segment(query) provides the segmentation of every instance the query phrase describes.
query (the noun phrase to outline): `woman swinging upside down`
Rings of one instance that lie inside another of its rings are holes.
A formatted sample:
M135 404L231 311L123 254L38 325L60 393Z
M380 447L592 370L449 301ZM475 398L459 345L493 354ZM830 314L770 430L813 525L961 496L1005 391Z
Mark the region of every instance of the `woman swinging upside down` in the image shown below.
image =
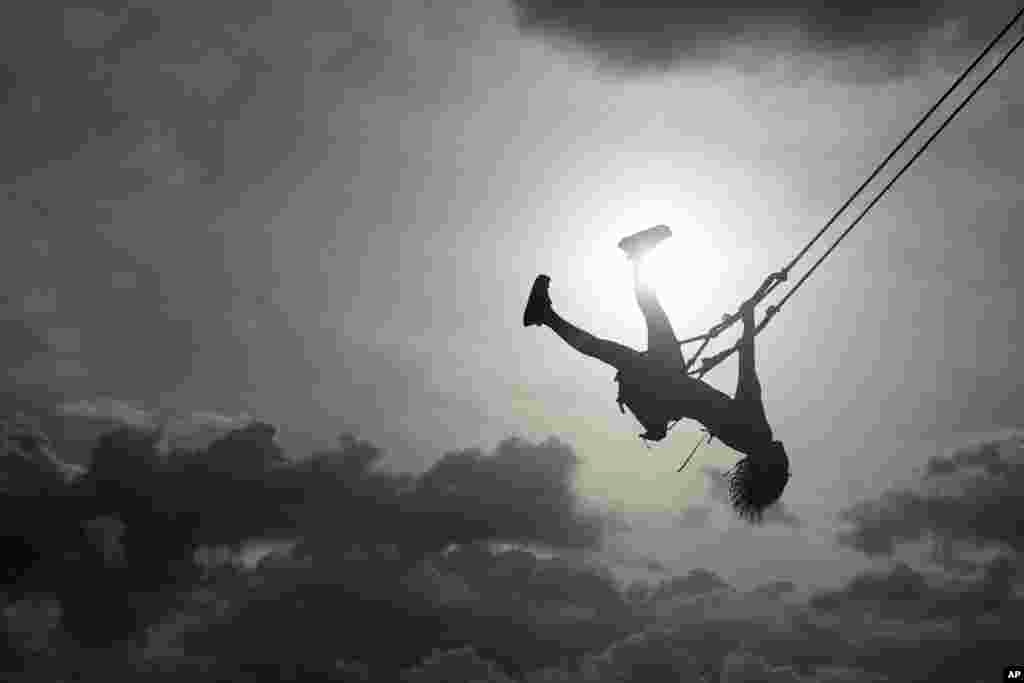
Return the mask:
M618 407L627 406L645 429L641 439L659 441L665 438L669 423L684 418L694 419L703 424L710 435L745 455L729 472L730 499L738 514L749 521L759 522L766 508L779 499L790 477L788 458L782 442L775 440L765 414L754 358L755 324L753 303L748 301L742 308L743 334L739 349L739 377L734 397L730 397L701 380L688 375L679 343L653 289L640 278L639 269L642 258L672 233L666 226L658 226L623 239L619 245L633 262L636 299L647 323L647 351L641 352L616 342L599 338L569 323L553 310L548 292L550 277L539 274L532 287L523 316L523 325L546 325L577 351L616 367L619 386Z

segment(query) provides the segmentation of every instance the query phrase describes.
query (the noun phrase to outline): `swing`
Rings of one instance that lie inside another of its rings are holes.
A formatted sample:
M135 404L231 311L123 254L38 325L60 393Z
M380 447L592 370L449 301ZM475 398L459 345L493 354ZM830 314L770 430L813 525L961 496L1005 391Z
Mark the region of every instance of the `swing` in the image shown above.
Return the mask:
M780 270L768 276L754 294L747 301L747 305L756 305L772 293L782 282L786 282L792 269L878 175L913 136L1024 15L1022 7L907 133L896 146L875 168L871 173L789 263ZM911 157L885 185L828 248L787 292L778 303L767 307L764 317L756 326L755 335L759 333L839 244L867 214L996 73L1024 41L1024 32ZM710 328L706 333L682 340L680 345L701 341L701 345L684 367L686 373L701 378L739 349L739 343L702 360L700 369L690 369L697 359L702 355L712 340L740 320L740 312L724 315L722 321ZM703 436L677 471L682 471L705 440ZM669 431L677 424L677 420L668 426ZM705 437L710 444L711 436L709 432Z

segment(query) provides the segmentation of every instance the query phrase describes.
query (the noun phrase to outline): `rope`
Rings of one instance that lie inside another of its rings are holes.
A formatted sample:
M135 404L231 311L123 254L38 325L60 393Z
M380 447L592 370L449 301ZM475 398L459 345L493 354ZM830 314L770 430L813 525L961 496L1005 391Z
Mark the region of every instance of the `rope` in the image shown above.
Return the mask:
M783 269L769 276L747 304L757 304L771 293L779 284L787 279L788 273L813 245L876 177L926 121L1024 15L1023 6L908 132L895 147L817 233ZM812 266L788 291L779 303L768 307L765 317L756 327L755 334L760 332L781 308L839 244L881 199L895 183L910 167L995 74L1024 41L1023 33L996 64L910 158ZM739 312L722 317L723 321L710 329L707 333L681 341L680 345L699 340L703 342L701 347L685 365L685 371L690 373L690 367L701 354L712 339L736 322L740 316ZM738 349L738 344L708 358L702 359L702 367L694 373L701 377L722 362Z
M682 471L689 463L701 445L705 444L705 439L708 444L710 444L712 437L710 433L706 430L701 430L706 433L701 436L699 440L687 457L677 469L677 473Z
M938 129L930 136L916 153L902 166L898 172L883 188L875 197L801 278L788 290L786 294L774 308L776 311L784 305L807 279L834 250L839 244L879 201L882 197L922 154L955 117L963 110L970 101L1024 42L1024 33L1015 42L1010 49L972 90L954 111L946 118Z
M794 267L817 241L835 222L840 216L906 144L910 139L948 98L1006 34L1024 14L1024 6L1016 14L986 46L978 56L970 63L932 106L904 136L897 145L839 208L818 232L789 263L784 270L788 271Z

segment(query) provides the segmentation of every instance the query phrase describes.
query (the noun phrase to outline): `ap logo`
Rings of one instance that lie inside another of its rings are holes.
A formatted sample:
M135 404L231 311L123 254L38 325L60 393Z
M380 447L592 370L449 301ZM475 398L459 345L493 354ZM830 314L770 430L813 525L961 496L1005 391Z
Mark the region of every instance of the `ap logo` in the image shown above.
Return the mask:
M1004 681L1019 681L1024 683L1024 667L1020 666L1009 666L1004 671Z

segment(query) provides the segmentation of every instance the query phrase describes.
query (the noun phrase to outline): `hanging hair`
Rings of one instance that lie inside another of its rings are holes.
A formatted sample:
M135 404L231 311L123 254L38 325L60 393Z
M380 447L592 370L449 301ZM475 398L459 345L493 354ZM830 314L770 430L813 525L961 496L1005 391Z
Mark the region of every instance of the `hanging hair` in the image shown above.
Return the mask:
M789 461L781 442L773 441L768 449L753 456L744 457L730 470L726 473L729 489L729 499L734 509L740 517L752 523L760 523L767 508L778 501L790 477L789 468Z

